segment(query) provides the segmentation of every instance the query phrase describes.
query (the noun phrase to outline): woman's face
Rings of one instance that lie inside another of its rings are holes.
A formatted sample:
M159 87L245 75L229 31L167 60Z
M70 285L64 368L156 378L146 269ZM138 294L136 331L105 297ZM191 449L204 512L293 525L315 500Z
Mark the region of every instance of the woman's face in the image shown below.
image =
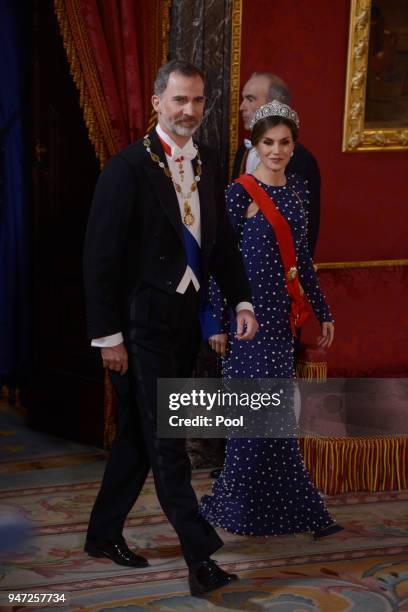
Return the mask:
M295 146L290 128L286 125L280 124L268 129L263 135L255 147L262 163L268 169L277 172L284 170L289 161Z

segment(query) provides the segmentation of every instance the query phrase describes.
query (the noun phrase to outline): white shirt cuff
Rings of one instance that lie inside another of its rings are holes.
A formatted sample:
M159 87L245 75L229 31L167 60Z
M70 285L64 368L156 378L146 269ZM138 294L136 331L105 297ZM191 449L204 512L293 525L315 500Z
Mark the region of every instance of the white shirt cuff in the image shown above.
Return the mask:
M245 309L251 311L254 315L254 309L251 303L247 302L240 302L236 307L236 314L240 311Z
M91 346L101 348L109 347L113 347L123 343L123 336L121 332L109 336L92 339Z

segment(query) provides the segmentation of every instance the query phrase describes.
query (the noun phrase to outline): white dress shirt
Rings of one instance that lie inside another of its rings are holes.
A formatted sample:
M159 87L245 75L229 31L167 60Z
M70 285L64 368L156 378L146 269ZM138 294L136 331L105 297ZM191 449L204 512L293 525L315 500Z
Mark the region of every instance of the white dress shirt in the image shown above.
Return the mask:
M166 159L171 173L175 182L179 184L184 193L188 193L195 179L191 160L197 156L197 151L193 144L192 137L181 149L176 145L169 135L166 134L158 123L156 130L159 136L171 149L171 157L166 153ZM190 193L190 198L184 198L176 191L177 198L179 203L180 212L182 219L184 214L184 202L188 200L194 220L193 224L187 227L201 248L201 230L200 207L198 189ZM179 293L184 294L191 280L197 292L199 291L200 285L198 280L190 266L187 265L185 272L176 290ZM179 163L174 161L182 156L184 160L182 164L184 172L184 181L181 180Z
M192 138L182 147L178 147L168 134L167 135L157 123L156 130L160 138L170 147L171 155L165 152L167 162L175 182L181 186L181 190L185 193L190 192L192 184L194 180L194 172L191 160L196 157L197 151L193 143ZM197 188L188 199L194 219L194 223L188 227L201 248L201 226L199 194ZM185 272L177 287L176 292L184 294L191 281L198 292L200 288L200 284L191 267L187 265ZM95 339L92 339L91 346L102 348L115 346L123 342L123 334L119 332L108 336ZM182 197L181 194L176 191L177 198L179 203L181 217L183 218L184 214L184 203L187 199ZM236 312L245 309L249 310L253 312L252 304L248 302L241 302L236 307ZM184 174L183 182L181 180L179 163L174 161L182 156L184 160L182 163Z
M252 145L251 141L245 138L244 143L248 150L248 154L246 160L245 172L248 174L252 174L260 162L259 156L256 150Z

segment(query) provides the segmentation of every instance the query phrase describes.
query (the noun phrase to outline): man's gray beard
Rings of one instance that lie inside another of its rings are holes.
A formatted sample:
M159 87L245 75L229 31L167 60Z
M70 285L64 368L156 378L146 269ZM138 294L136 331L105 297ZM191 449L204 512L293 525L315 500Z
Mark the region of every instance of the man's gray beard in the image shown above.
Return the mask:
M174 122L170 123L169 126L170 130L175 134L179 136L185 137L189 137L193 135L199 127L202 121L198 121L195 125L191 127L183 126Z

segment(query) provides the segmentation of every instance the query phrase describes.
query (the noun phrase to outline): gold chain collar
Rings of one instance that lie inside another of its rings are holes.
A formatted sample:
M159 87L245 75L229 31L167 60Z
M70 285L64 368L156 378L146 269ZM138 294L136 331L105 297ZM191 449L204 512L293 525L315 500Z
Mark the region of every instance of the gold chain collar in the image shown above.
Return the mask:
M162 168L166 176L172 180L176 191L184 200L183 204L184 210L184 214L182 218L183 222L186 226L191 226L194 224L195 218L192 212L189 200L192 194L197 188L197 184L200 180L202 172L202 162L198 148L194 143L194 146L197 152L197 163L196 174L190 188L190 192L183 192L180 184L176 182L169 168L163 163L158 155L151 150L151 141L148 135L145 135L143 139L143 143L152 160Z

